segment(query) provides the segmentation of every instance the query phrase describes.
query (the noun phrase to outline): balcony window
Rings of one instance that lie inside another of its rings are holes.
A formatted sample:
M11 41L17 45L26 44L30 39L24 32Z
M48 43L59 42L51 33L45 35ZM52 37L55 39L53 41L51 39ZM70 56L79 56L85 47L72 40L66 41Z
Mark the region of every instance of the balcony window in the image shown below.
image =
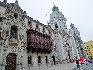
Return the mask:
M38 56L38 63L41 63L41 58L42 57Z

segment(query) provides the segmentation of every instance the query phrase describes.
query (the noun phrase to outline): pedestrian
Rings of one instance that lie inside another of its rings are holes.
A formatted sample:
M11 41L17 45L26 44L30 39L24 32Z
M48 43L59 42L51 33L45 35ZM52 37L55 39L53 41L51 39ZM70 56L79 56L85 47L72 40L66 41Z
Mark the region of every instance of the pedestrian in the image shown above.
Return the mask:
M78 69L80 70L80 66L79 61L76 56L76 60L77 68Z
M84 59L84 63L87 65L88 62L87 59Z

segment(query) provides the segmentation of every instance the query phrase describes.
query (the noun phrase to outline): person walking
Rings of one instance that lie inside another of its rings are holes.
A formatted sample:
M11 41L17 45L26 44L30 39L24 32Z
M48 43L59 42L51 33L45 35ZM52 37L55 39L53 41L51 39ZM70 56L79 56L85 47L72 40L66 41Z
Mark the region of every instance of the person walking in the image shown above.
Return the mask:
M79 61L76 56L76 60L77 68L78 69L80 70L80 66Z

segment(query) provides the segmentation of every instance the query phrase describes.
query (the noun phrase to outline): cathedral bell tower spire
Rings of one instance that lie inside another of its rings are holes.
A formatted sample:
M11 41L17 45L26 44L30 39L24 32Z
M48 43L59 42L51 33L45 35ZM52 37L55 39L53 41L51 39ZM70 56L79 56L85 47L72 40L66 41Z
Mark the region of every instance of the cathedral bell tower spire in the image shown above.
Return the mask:
M18 1L16 0L15 3L16 6L19 6Z
M53 6L52 11L59 11L58 6L57 8L54 4L54 8Z

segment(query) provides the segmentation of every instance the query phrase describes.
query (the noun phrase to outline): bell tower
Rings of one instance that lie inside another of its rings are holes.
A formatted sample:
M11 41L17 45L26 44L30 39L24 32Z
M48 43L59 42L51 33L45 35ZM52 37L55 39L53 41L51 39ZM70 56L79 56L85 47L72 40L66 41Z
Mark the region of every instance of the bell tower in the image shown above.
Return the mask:
M63 14L61 14L63 13L59 11L58 6L57 8L54 4L54 7L52 9L52 14L50 14L50 18L49 25L50 25L52 29L56 29L57 27L58 30L63 29L61 30L66 29L67 29L66 21L67 21Z
M53 30L54 34L54 39L53 37L54 41L54 46L56 47L57 53L59 57L60 61L62 61L66 59L64 52L63 42L63 38L62 34L63 30L66 31L67 30L66 21L67 21L63 14L61 14L63 13L59 11L58 6L57 8L54 4L54 7L52 9L52 14L50 14L50 19L49 24Z

